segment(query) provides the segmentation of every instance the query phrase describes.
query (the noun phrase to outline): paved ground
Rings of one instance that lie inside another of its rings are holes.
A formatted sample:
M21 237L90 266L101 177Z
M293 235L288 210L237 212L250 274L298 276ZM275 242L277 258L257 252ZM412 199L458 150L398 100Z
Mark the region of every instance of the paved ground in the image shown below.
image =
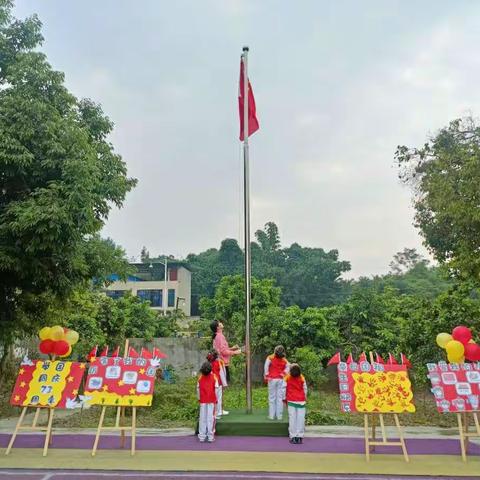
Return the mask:
M83 472L75 471L36 471L0 470L0 478L3 480L78 480L109 480L118 479L133 480L191 480L195 479L204 480L253 480L259 478L269 480L387 480L432 480L436 479L447 480L459 480L466 477L459 477L389 476L367 475L318 475L296 474L274 474L255 472L248 473L240 472L227 472L223 473L213 472L153 472L149 473L132 471L130 472L120 472L88 471Z

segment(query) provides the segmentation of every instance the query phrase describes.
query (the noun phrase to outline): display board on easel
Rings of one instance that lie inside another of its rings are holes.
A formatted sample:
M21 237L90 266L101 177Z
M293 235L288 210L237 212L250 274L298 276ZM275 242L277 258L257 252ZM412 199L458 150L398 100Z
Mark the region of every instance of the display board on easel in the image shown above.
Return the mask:
M131 431L131 455L135 455L136 443L136 421L137 407L149 407L152 403L156 371L161 362L156 358L146 358L137 354L134 350L129 348L127 340L125 347L125 357L110 357L104 356L91 358L85 388L85 403L92 405L101 405L102 407L92 452L95 457L102 431L109 430L120 431L122 448L125 442L125 431ZM116 417L114 426L105 426L104 423L107 407L117 407ZM130 425L125 425L125 413L127 408L131 408L131 421ZM148 351L148 357L152 356Z
M346 362L342 362L338 353L328 364L337 363L341 410L345 413L364 413L364 421L365 452L366 460L370 460L371 449L377 446L400 446L405 460L410 461L399 418L400 413L415 412L411 383L408 376L407 363L399 364L390 353L387 364L378 354L375 361L371 352L368 361L366 354L362 354L358 362L354 361L353 356L349 356ZM384 414L392 414L399 437L398 441L388 440L386 431ZM376 438L376 425L380 425L381 433L381 440Z
M480 437L480 423L479 419L480 405L480 346L473 340L471 328L461 325L454 328L451 333L443 332L439 333L436 338L437 345L445 351L449 364L445 361L427 364L428 376L432 386L431 390L435 398L438 411L443 414L454 413L457 418L462 459L466 462L470 437ZM470 432L470 427L473 423L474 430Z
M84 373L85 365L81 363L65 361L39 360L32 361L25 357L21 364L10 400L11 405L22 407L20 416L5 453L9 454L13 446L18 433L22 430L46 432L43 451L43 456L46 456L52 433L52 426L55 409L78 408L81 404L77 400L78 390ZM41 409L48 410L48 421L46 427L37 426ZM35 409L32 425L23 425L28 408Z

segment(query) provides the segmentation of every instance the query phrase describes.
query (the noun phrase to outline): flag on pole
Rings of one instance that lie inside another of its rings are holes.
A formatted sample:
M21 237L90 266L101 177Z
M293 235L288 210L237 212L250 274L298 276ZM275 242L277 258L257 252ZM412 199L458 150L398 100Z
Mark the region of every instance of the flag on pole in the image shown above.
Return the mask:
M381 364L385 364L385 362L383 358L377 353L375 354L376 356L376 363Z
M87 355L86 357L87 361L91 361L92 359L96 357L98 348L98 346L95 346Z
M101 352L99 356L101 357L105 357L108 356L108 352L109 348L108 346L109 345L105 346L103 350Z
M156 346L153 350L153 357L156 358L160 359L169 357L168 356L158 348Z
M394 356L390 353L389 352L389 357L387 363L389 365L398 365L398 363Z
M152 359L153 357L151 353L148 349L142 347L141 351L140 356L141 357L145 359Z
M248 137L254 133L259 129L259 125L258 121L256 117L256 106L252 88L249 79L248 82ZM240 124L240 141L244 141L244 92L245 88L244 79L244 62L242 57L241 61L240 68L239 94L238 95L239 106Z
M340 352L338 352L328 361L327 366L333 365L337 364L341 362L341 359Z
M119 357L120 347L121 346L117 346L113 351L112 353L112 357Z
M127 356L133 358L138 358L139 356L138 352L132 347L129 347L128 354Z
M352 354L350 353L347 358L346 363L349 364L354 363L355 361Z
M367 357L365 352L362 352L359 357L358 363L362 362L367 362Z
M412 368L412 364L411 363L406 356L402 353L401 354L401 364L404 365L408 368Z

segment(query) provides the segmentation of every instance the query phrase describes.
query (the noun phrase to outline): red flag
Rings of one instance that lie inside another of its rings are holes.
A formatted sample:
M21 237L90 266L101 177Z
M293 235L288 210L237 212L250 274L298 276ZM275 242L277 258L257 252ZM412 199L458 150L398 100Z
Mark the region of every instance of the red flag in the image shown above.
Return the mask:
M117 346L112 353L112 357L117 357L119 356L120 346Z
M105 357L109 355L108 354L109 347L107 346L106 345L102 351L99 356L101 357Z
M359 355L359 360L357 361L362 362L367 362L367 357L365 352L362 352L360 356Z
M88 362L89 361L94 358L95 358L97 354L98 346L96 346L87 354L86 358Z
M387 363L389 365L398 365L398 363L394 356L390 353L389 352L389 357Z
M337 364L341 362L340 352L338 352L328 361L327 366L333 365Z
M133 358L138 358L139 356L138 352L132 347L129 347L128 354L127 356Z
M140 357L147 359L152 359L153 357L149 350L142 347L140 355Z
M256 115L256 108L255 101L252 88L249 79L248 82L248 134L249 136L256 132L259 128L259 124ZM240 123L240 140L243 141L244 139L244 63L242 57L241 61L240 70L239 93L238 98L239 105Z
M385 362L383 358L377 353L375 354L376 356L376 363L381 364L385 364Z
M411 363L403 353L401 353L401 364L406 366L408 368L412 368L412 364Z
M153 350L153 357L156 358L162 359L163 358L167 358L168 356L163 352L159 349L155 347Z
M347 365L348 364L354 363L354 359L351 353L350 353L346 361Z

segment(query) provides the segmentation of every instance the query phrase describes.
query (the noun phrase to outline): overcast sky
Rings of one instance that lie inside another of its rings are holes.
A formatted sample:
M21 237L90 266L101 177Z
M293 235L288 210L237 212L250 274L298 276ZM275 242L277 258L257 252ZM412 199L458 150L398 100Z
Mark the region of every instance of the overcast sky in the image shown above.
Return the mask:
M398 144L417 145L453 118L470 113L477 114L480 108L479 1L352 0L348 1L142 0L17 0L16 13L21 18L36 11L44 24L44 50L53 66L66 74L67 86L78 96L97 100L116 125L111 140L128 165L129 174L139 179L138 187L128 195L124 209L113 211L103 233L122 245L130 256L137 255L144 244L152 254L167 252L180 257L217 246L224 237L242 239L241 157L237 104L239 57L243 44L250 45L249 68L261 127L251 140L252 232L272 219L279 226L283 245L298 244L339 250L341 258L352 262L352 276L386 273L392 255L405 247L421 248L421 239L414 227L410 192L398 182L393 155Z

